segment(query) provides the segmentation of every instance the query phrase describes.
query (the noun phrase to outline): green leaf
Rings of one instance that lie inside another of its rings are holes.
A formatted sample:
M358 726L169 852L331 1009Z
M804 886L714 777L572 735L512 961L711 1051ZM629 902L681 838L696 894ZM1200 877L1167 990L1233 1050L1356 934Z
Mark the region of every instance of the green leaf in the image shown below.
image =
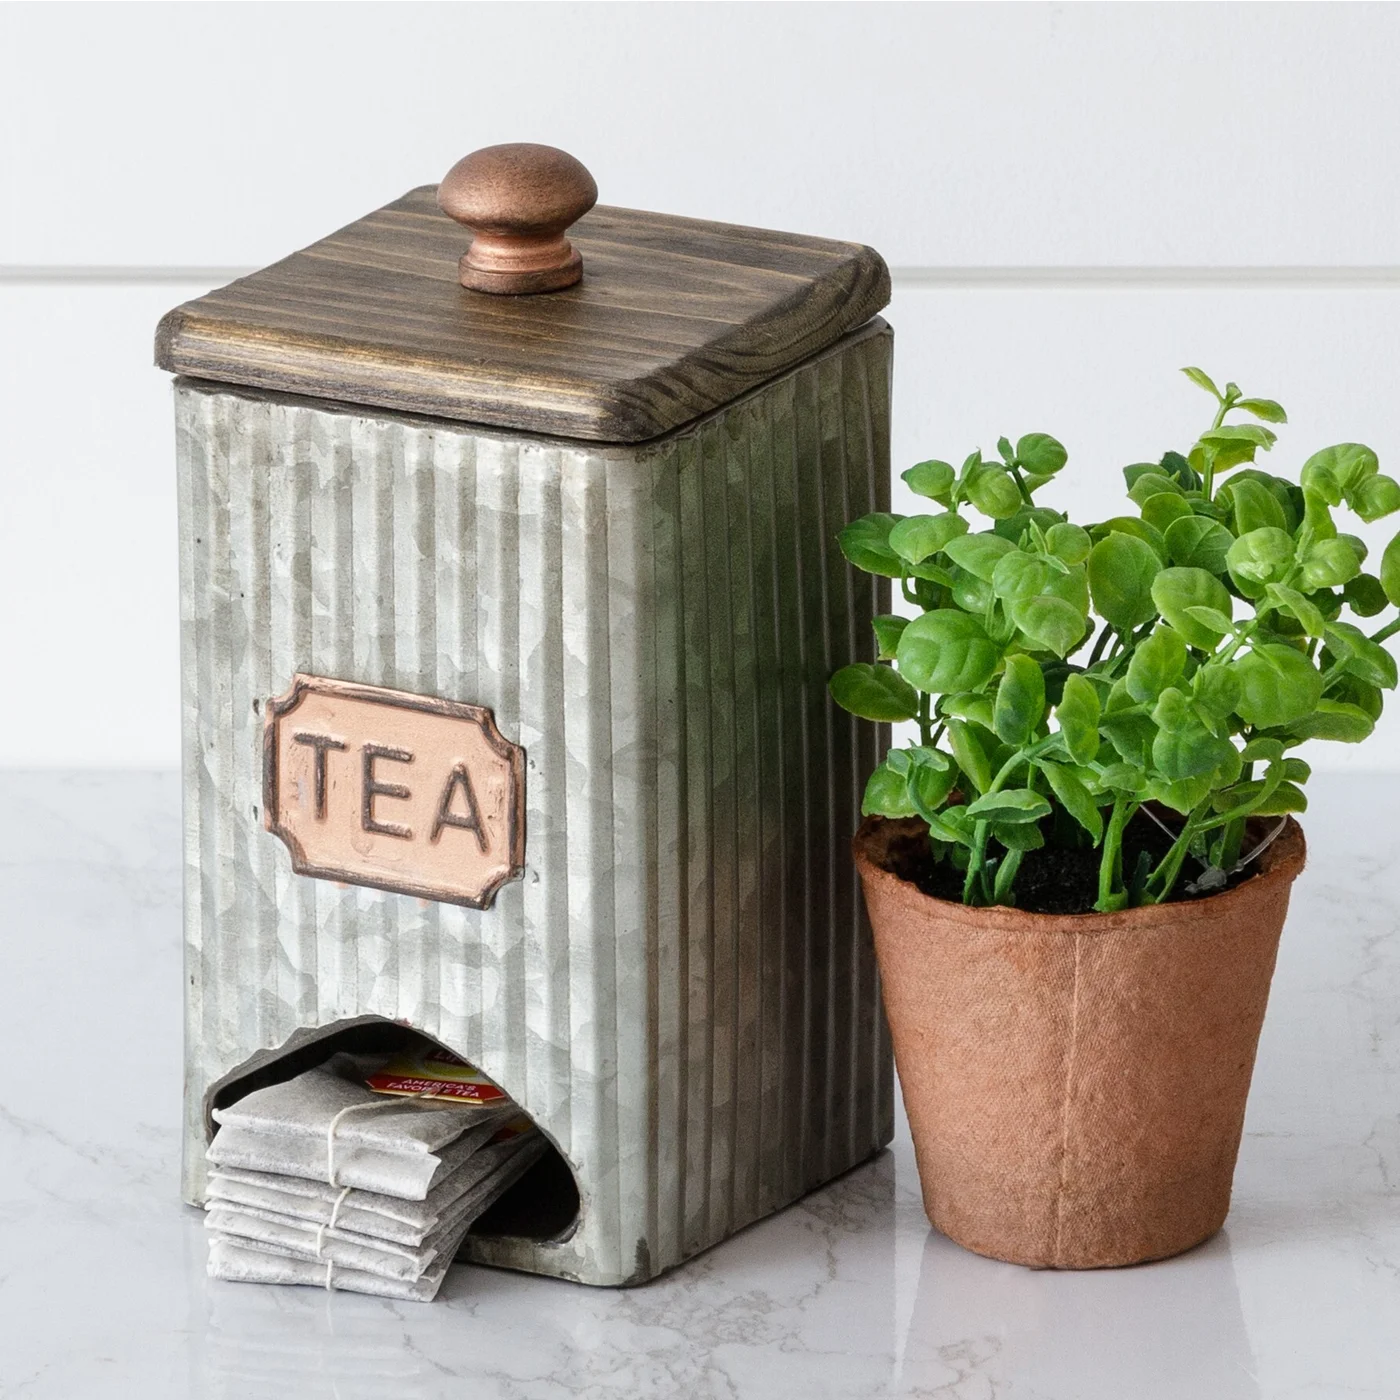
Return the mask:
M1400 606L1400 533L1390 541L1383 554L1379 575L1379 580L1386 596L1392 604Z
M1099 614L1121 632L1126 632L1149 620L1156 612L1152 594L1153 581L1161 568L1160 560L1150 545L1131 534L1113 531L1094 545L1087 562L1087 576L1094 607Z
M889 818L905 818L917 815L910 799L905 775L890 768L888 759L875 769L866 785L861 810L863 815L877 815Z
M936 609L913 619L906 627L900 639L896 655L900 672L914 687L935 694L981 689L992 676L1000 659L1000 650L975 618L953 609Z
M1045 589L1051 578L1051 566L1043 560L1019 551L1011 551L998 560L992 576L993 590L997 597L1008 603L1035 597Z
M1065 679L1063 692L1055 711L1055 718L1069 755L1078 764L1089 764L1096 756L1100 745L1099 728L1101 708L1098 694L1093 684L1081 675L1071 674Z
M1039 725L1045 709L1045 687L1041 666L1027 655L1013 654L1006 658L1004 675L997 689L994 712L994 730L1002 741L1016 748L1024 746Z
M1199 368L1189 366L1182 368L1181 372L1187 376L1191 381L1208 392L1218 400L1222 400L1223 396L1208 375Z
M1192 695L1198 707L1214 720L1223 721L1233 712L1238 701L1240 690L1238 676L1225 664L1208 664L1199 668L1192 679Z
M840 548L849 562L868 573L897 578L904 576L905 562L890 545L889 538L892 529L903 517L887 513L873 513L860 518L845 527L838 536Z
M973 843L973 834L966 815L967 808L960 807L948 808L924 818L929 827L931 835L940 841L970 847Z
M1147 795L1153 800L1183 815L1187 815L1202 803L1211 791L1211 779L1207 774L1179 780L1151 779L1147 784Z
M1149 766L1152 744L1156 734L1156 727L1151 718L1135 709L1105 713L1100 718L1100 728L1123 760L1138 768L1145 769Z
M1093 543L1087 531L1081 527L1067 522L1060 522L1051 526L1046 533L1046 547L1050 553L1070 565L1081 563L1088 557Z
M1295 547L1293 539L1283 529L1275 527L1259 527L1241 536L1233 542L1226 555L1226 566L1237 587L1248 597L1260 597L1269 583L1282 581L1292 569Z
M1181 495L1162 492L1145 499L1141 507L1142 520L1160 531L1166 531L1175 521L1193 515L1190 503Z
M902 478L914 493L947 505L956 479L955 469L946 461L930 460L919 463L902 473Z
M1263 421L1275 423L1287 423L1286 411L1276 401L1260 398L1242 398L1236 403L1236 407L1252 414Z
M1015 543L992 533L964 534L949 541L944 548L944 553L958 566L979 579L990 583L998 561L1005 555L1015 550Z
M1017 442L1015 456L1017 464L1026 471L1041 476L1051 476L1062 468L1067 460L1067 450L1052 436L1042 433L1033 433L1022 436Z
M1165 493L1179 497L1183 497L1183 489L1178 482L1154 468L1137 475L1131 486L1128 494L1133 501L1141 506L1154 495Z
M1193 605L1186 610L1189 617L1213 633L1223 636L1233 630L1233 622L1231 617L1212 607L1200 605Z
M1016 514L997 520L992 533L1018 546L1032 523L1044 531L1065 519L1064 514L1045 507L1034 506L1021 509Z
M1301 519L1302 492L1298 487L1280 477L1263 471L1255 467L1248 467L1236 473L1217 498L1222 499L1227 492L1232 500L1241 482L1250 481L1264 488L1273 498L1283 513L1282 528L1291 533L1297 526Z
M966 488L967 497L978 510L993 519L1000 519L1015 515L1020 510L1023 503L1020 491L1010 474L1003 468L990 464L983 464L969 479Z
M894 659L898 641L909 619L903 616L891 615L879 615L872 619L872 625L876 638L880 661L889 661Z
M1303 466L1299 479L1305 490L1317 489L1331 505L1338 505L1342 496L1350 497L1363 481L1377 473L1379 464L1375 452L1364 444L1342 443L1322 449L1310 457Z
M1269 449L1277 437L1271 430L1252 424L1216 426L1202 434L1196 447L1210 456L1217 477L1247 462L1253 462L1257 449Z
M1164 538L1170 559L1177 565L1205 569L1214 574L1225 572L1228 551L1235 542L1234 537L1221 525L1202 516L1194 514L1174 521L1165 531Z
M1279 816L1287 814L1304 812L1307 808L1307 800L1305 795L1295 783L1286 780L1280 782L1269 796L1264 799L1254 810L1254 814L1260 816Z
M1228 741L1215 736L1197 717L1186 696L1178 689L1172 688L1163 692L1153 713L1153 720L1159 727L1152 744L1152 760L1157 771L1172 782L1211 774L1232 748Z
M994 594L990 582L979 578L967 571L959 569L955 575L952 587L952 600L960 610L982 617L994 600Z
M1302 559L1301 583L1304 592L1312 592L1322 588L1339 587L1360 573L1360 564L1352 547L1345 538L1318 540L1312 545Z
M1326 623L1319 609L1309 600L1295 589L1278 584L1267 585L1266 596L1271 603L1293 616L1302 626L1308 637L1319 638L1323 636Z
M1053 573L1044 589L1048 595L1070 603L1087 624L1087 618L1090 608L1090 596L1087 579L1087 569L1084 564L1063 567L1063 572Z
M1186 458L1177 452L1169 451L1162 456L1160 467L1164 474L1169 475L1188 491L1200 489L1201 482Z
M1260 736L1249 741L1242 752L1242 759L1246 762L1263 762L1272 763L1281 760L1284 754L1284 748L1282 742L1274 737Z
M1400 484L1389 476L1380 474L1365 479L1353 492L1349 502L1357 514L1365 521L1372 522L1400 509Z
M938 703L938 712L942 717L962 719L978 724L990 732L993 728L993 696L983 692L968 692L961 694L944 696Z
M1232 662L1231 667L1240 683L1240 695L1235 711L1247 724L1266 729L1293 725L1315 710L1321 698L1323 685L1322 676L1304 654L1283 643L1265 643L1254 647L1248 654Z
M1056 797L1067 812L1089 833L1095 844L1101 840L1103 833L1103 820L1097 805L1088 790L1069 767L1038 759L1037 765L1045 775Z
M1141 769L1127 762L1115 762L1106 765L1098 770L1097 779L1100 789L1105 792L1130 793L1138 793L1143 790L1146 779Z
M1121 533L1141 539L1153 549L1164 565L1168 559L1163 533L1145 520L1131 516L1119 516L1105 521L1090 530L1091 537L1097 542L1114 533Z
M1384 697L1379 689L1355 676L1343 675L1340 679L1340 683L1334 683L1330 698L1354 705L1359 708L1374 721L1379 719L1384 707Z
M1346 543L1352 550L1355 556L1358 566L1364 563L1369 554L1369 547L1364 540L1354 534L1339 533L1336 538Z
M1362 617L1372 617L1384 610L1389 601L1379 579L1372 575L1363 573L1347 583L1344 588L1344 596L1352 611Z
M968 808L968 816L977 820L995 821L999 823L1014 824L1038 821L1052 812L1051 804L1041 795L1025 788L1004 790L986 794L974 801Z
M918 714L918 697L912 686L889 665L858 663L841 668L830 678L829 689L834 699L845 709L862 718L883 722L895 722L916 718Z
M1257 480L1239 477L1226 487L1233 512L1236 536L1243 536L1256 529L1265 528L1285 529L1287 521L1283 507L1272 491Z
M1386 648L1373 641L1354 625L1343 623L1327 624L1325 631L1328 648L1337 659L1341 670L1381 689L1395 689L1397 682L1397 667L1395 659Z
M1015 824L1007 823L990 823L991 835L1009 850L1021 852L1042 848L1045 844L1044 838L1036 824L1032 823Z
M1152 598L1162 617L1192 646L1211 651L1224 634L1194 618L1189 610L1194 607L1206 607L1215 609L1227 618L1232 617L1232 599L1215 575L1199 568L1182 566L1166 569L1158 574L1152 585Z
M1033 642L1063 658L1084 638L1088 625L1086 616L1064 599L1047 594L1011 603L1008 610L1012 620L1020 631Z
M1179 634L1168 626L1160 625L1133 651L1126 675L1126 685L1128 692L1135 701L1144 702L1154 700L1180 677L1184 669L1187 656L1186 644Z
M947 723L947 732L950 746L961 770L978 793L985 792L992 779L991 767L986 751L974 733L965 722L951 718Z
M906 564L906 572L911 580L927 580L950 589L955 578L951 570L929 560L916 564ZM932 599L924 599L926 606Z
M1321 698L1311 713L1290 724L1287 731L1299 740L1316 739L1352 743L1362 742L1371 735L1375 722L1363 709L1350 703Z
M931 822L955 785L958 773L954 765L935 749L923 748L912 752L916 754L907 776L908 798L918 815L927 822Z
M954 512L949 511L938 515L922 515L905 518L892 527L888 536L889 547L911 564L918 564L943 550L949 540L967 532L967 522Z

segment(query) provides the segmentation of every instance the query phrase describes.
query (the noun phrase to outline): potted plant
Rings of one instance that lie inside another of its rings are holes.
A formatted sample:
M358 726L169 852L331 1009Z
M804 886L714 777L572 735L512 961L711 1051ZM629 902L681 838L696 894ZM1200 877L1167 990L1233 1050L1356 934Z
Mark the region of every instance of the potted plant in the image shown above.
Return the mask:
M841 532L841 549L855 567L896 580L917 614L876 619L877 662L844 666L829 683L838 703L871 721L916 721L919 742L891 750L869 781L855 851L874 931L886 1006L930 1220L977 1253L1040 1267L1100 1267L1170 1256L1214 1234L1225 1217L1254 1056L1291 884L1303 865L1306 763L1290 752L1306 740L1364 741L1398 675L1384 643L1400 626L1363 624L1400 599L1400 535L1368 573L1366 544L1333 522L1339 506L1370 522L1400 509L1400 488L1365 445L1343 443L1312 455L1296 483L1254 466L1285 411L1190 368L1184 372L1215 399L1213 422L1188 452L1125 468L1132 509L1084 529L1034 498L1066 463L1066 449L1044 433L998 442L999 460L925 461L903 474L930 513L865 515ZM991 528L974 528L969 509L991 519Z

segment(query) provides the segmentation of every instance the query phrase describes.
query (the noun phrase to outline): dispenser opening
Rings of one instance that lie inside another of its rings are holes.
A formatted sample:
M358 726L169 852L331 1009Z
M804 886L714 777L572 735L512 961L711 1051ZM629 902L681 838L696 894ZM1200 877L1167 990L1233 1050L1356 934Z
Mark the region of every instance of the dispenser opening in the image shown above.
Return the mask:
M437 1039L408 1025L378 1017L362 1017L297 1032L280 1048L260 1051L209 1087L205 1097L205 1141L212 1141L217 1128L213 1113L233 1105L256 1090L286 1082L339 1056L351 1056L360 1062L382 1061L388 1074L401 1061L429 1061L474 1069ZM545 1143L542 1153L472 1224L467 1238L516 1239L537 1242L566 1240L577 1225L581 1198L572 1168L547 1133ZM471 1076L493 1093L510 1091L476 1072ZM519 1114L534 1123L523 1107Z

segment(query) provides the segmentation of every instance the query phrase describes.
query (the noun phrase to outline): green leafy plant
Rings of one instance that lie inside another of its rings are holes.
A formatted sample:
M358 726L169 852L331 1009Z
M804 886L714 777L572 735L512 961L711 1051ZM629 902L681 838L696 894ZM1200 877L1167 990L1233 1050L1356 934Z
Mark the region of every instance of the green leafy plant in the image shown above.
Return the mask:
M927 823L933 856L956 867L965 904L1014 903L1022 857L1048 843L1091 845L1099 850L1098 911L1171 899L1189 855L1202 868L1195 889L1219 887L1242 860L1246 819L1303 811L1309 765L1289 752L1310 738L1355 743L1368 737L1397 678L1396 662L1382 644L1400 629L1400 617L1369 631L1363 625L1400 600L1400 534L1388 544L1376 572L1366 572L1367 546L1333 521L1340 507L1369 522L1400 510L1400 483L1380 473L1375 452L1355 442L1324 448L1305 461L1297 483L1257 468L1256 456L1274 447L1284 408L1189 368L1183 372L1216 401L1214 420L1190 450L1124 470L1132 511L1084 528L1033 499L1067 462L1062 444L1043 432L999 441L997 460L974 451L957 470L946 461L922 461L902 476L932 506L928 515L865 515L840 533L841 549L854 566L898 581L916 616L884 615L874 621L878 661L844 666L829 681L836 702L860 717L882 722L918 721L919 743L891 750L866 786L864 812ZM1143 805L1160 821L1174 813L1171 847L1156 862L1144 852L1125 869L1124 832ZM972 529L969 508L993 520L992 529Z

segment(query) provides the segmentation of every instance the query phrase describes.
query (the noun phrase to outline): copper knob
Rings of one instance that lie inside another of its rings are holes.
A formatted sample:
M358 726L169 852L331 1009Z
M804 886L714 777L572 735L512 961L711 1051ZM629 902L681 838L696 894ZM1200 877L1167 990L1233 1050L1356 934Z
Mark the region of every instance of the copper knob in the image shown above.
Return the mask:
M597 201L597 185L588 170L568 153L542 144L512 143L483 148L455 163L439 187L438 202L444 212L473 231L475 238L459 263L460 284L472 290L500 294L540 293L565 288L580 281L583 260L563 233Z

